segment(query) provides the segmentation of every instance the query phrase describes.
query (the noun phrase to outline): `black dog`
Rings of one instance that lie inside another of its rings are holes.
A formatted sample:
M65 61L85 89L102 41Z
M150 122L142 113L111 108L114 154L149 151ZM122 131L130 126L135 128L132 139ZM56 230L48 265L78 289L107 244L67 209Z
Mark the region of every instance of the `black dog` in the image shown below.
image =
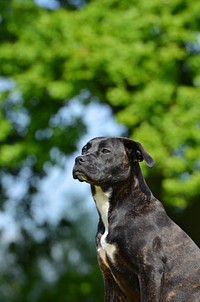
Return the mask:
M184 231L168 217L162 205L152 194L143 177L138 163L143 160L152 168L155 162L139 143L127 138L105 137L99 137L89 141L83 148L82 155L76 158L73 173L73 177L91 184L92 192L100 218L96 240L98 260L104 276L105 288L105 302L123 302L127 301L139 302L200 302L200 250Z

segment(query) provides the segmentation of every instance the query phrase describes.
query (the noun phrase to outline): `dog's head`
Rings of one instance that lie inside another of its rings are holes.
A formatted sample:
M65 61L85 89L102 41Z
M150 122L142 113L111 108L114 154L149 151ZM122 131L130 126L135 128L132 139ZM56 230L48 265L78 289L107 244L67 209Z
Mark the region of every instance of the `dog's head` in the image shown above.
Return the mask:
M98 137L89 141L82 149L82 155L77 157L75 160L75 164L73 170L73 177L76 179L87 182L91 184L99 185L109 183L116 183L121 182L127 179L130 175L132 166L144 160L149 167L153 166L155 162L149 154L148 154L140 143L127 138L119 137Z

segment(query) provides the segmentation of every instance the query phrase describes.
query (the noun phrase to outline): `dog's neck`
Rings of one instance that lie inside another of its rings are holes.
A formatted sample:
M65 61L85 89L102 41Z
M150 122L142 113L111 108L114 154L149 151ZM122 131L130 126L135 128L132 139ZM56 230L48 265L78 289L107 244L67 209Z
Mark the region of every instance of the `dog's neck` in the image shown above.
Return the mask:
M95 200L98 210L102 202L100 201L105 200L105 204L107 204L107 202L112 203L112 197L116 196L120 199L124 200L127 195L127 197L131 194L138 196L138 191L144 198L144 200L150 200L152 196L153 196L151 191L146 183L141 171L139 164L136 163L132 168L131 174L129 178L125 180L120 183L114 184L108 183L96 186L97 185L92 185L91 187L93 196Z
M152 193L145 181L144 177L143 177L141 169L138 163L137 162L134 166L133 164L132 171L133 178L132 182L134 186L134 191L138 190L142 192L144 194L149 198L153 197L152 196Z

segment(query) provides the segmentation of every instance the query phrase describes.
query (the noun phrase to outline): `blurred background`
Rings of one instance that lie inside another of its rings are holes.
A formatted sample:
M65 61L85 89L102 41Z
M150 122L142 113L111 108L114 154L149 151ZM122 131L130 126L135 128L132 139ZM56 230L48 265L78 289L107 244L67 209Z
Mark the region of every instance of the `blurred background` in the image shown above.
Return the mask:
M71 174L74 159L86 141L98 135L121 135L130 137L141 142L156 161L156 166L150 170L142 164L142 170L154 195L162 201L169 214L192 238L200 247L200 2L193 0L122 0L22 0L0 0L0 268L0 302L48 302L103 301L103 281L97 264L94 240L98 218L88 185L73 180Z

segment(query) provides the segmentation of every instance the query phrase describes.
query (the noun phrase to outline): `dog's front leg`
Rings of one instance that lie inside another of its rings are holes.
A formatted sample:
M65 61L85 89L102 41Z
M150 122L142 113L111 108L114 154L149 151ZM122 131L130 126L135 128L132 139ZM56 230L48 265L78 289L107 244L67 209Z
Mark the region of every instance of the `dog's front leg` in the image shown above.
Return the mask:
M125 302L126 300L125 296L124 295L116 282L113 277L111 273L109 268L100 260L102 259L98 259L99 264L102 272L103 273L104 283L104 292L105 290L104 297L104 302Z
M157 271L152 271L150 272L146 270L144 270L140 275L138 279L139 279L140 291L141 302L160 302L161 297L161 293L162 283L163 273L161 274Z
M125 302L126 300L125 296L124 295L115 281L111 274L104 276L104 285L105 291L104 302Z

